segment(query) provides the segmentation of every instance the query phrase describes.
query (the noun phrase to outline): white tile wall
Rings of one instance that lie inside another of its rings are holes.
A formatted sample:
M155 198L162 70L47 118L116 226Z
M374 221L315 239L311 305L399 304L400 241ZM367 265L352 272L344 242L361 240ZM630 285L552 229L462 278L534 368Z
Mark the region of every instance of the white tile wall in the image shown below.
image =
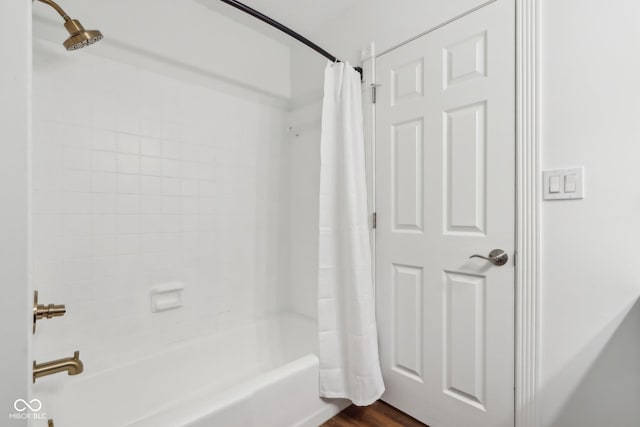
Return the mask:
M173 342L216 331L287 306L287 184L284 178L283 142L284 114L279 108L194 85L83 52L67 55L59 46L37 40L34 55L33 235L32 248L34 287L40 291L42 303L67 303L68 313L64 318L41 322L34 343L34 354L38 361L68 356L79 349L89 373L156 351ZM151 314L149 291L156 284L179 280L185 283L183 309Z
M294 311L315 319L317 316L318 239L320 169L320 151L322 100L318 99L314 102L299 106L291 111L288 116L288 123L300 128L299 136L290 135L290 182L289 186L290 202L290 270L291 298Z

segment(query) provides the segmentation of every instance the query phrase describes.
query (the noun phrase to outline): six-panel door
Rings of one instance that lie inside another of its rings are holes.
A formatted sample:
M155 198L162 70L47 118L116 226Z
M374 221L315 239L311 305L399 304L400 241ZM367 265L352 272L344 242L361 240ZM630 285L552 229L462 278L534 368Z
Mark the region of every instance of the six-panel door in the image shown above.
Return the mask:
M377 306L382 365L387 391L382 399L434 427L513 427L514 406L514 268L511 259L504 267L470 256L476 254L487 256L492 249L502 249L512 258L514 249L515 183L515 56L514 4L508 0L500 0L377 58L378 93L376 108Z

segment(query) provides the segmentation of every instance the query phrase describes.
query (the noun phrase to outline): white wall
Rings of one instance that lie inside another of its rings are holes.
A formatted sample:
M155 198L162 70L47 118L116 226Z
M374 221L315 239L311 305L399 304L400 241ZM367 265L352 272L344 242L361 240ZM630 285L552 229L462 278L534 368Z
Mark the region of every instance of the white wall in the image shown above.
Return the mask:
M220 80L283 98L290 96L289 47L259 33L192 0L179 2L168 0L117 0L103 1L65 0L61 5L72 18L79 19L86 28L99 28L106 37L94 53L120 60L143 61L145 67L158 62L162 63L156 68L172 68L178 66L200 76L215 77ZM61 44L68 36L61 19L54 10L43 4L35 3L34 8L35 23L34 28L35 34Z
M284 309L288 306L286 240L287 197L282 178L284 110L247 97L240 97L94 55L93 48L68 54L56 43L36 39L34 55L33 240L34 282L43 302L67 303L68 314L63 318L41 322L34 340L34 353L38 362L68 356L79 349L88 374L164 348L168 344L232 327L259 316ZM173 281L184 282L184 306L180 310L151 314L150 291L154 286ZM54 391L69 379L62 376L35 384L35 392Z
M548 169L576 166L586 166L586 198L582 201L548 202L543 203L542 379L545 426L561 427L606 425L628 427L640 425L640 279L640 272L634 268L639 256L640 226L640 142L640 78L640 28L637 24L640 8L638 3L619 0L604 3L573 0L544 0L542 4L542 74L543 168Z
M0 362L0 417L4 426L24 426L27 422L9 419L9 413L14 413L13 404L17 398L28 399L29 363L29 353L28 336L29 332L27 255L28 229L28 155L30 131L30 47L31 2L0 2L0 15L8 18L0 28L0 54L3 58L0 70L0 129L2 133L0 145L0 284L2 291L0 302Z

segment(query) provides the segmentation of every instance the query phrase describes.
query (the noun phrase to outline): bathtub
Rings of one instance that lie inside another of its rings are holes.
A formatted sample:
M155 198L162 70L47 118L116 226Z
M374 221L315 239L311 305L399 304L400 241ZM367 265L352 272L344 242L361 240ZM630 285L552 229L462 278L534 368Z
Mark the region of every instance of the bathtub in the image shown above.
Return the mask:
M159 354L110 370L94 374L87 372L66 387L62 395L51 396L48 415L55 420L56 427L223 427L284 427L293 426L316 427L346 407L349 402L342 400L325 400L318 397L318 359L316 355L316 324L306 318L293 314L281 314L238 329L172 346Z

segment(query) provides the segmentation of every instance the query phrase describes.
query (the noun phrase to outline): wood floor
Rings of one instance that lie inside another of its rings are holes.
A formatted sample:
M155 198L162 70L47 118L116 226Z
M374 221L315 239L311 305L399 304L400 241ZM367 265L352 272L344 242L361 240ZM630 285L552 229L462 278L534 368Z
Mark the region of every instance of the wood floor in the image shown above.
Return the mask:
M429 427L395 408L381 401L379 401L370 406L364 407L350 406L334 417L319 427Z

